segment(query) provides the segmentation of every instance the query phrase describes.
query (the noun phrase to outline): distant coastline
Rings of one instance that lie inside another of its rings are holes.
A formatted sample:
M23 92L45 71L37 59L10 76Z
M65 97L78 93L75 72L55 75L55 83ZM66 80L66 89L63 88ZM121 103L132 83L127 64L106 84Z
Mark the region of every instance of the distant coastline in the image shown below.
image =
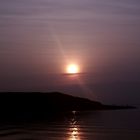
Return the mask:
M127 109L134 109L137 107L131 106L127 106L109 105L105 105L97 101L92 101L88 99L77 97L76 97L58 92L41 93L39 92L25 92L27 93L21 92L8 92L4 93L0 93L0 108L1 118L5 118L26 117L34 118L35 117L45 117L51 115L49 114L53 114L74 111L83 111L102 110L108 110Z

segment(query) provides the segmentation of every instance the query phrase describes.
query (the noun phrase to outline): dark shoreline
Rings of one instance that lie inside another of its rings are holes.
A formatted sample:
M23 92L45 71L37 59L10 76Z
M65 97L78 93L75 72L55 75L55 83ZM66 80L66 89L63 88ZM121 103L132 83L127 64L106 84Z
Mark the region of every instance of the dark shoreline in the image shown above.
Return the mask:
M102 110L109 110L128 109L134 109L137 107L129 106L125 106L109 105L105 105L99 102L95 101L91 101L91 100L78 97L76 97L64 94L57 92L46 93L34 92L25 92L27 93L21 92L6 92L4 93L0 93L0 118L7 119L12 119L27 118L25 119L31 118L29 119L39 118L43 119L47 118L51 116L59 115L67 112L78 111L83 111Z

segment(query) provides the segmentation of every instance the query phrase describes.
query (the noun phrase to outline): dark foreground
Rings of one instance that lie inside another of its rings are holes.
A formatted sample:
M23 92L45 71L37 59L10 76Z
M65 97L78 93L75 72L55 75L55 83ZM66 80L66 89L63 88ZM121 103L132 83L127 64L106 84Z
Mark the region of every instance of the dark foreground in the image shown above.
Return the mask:
M100 110L88 111L82 111L76 112L70 115L64 115L60 117L54 116L55 118L43 120L30 121L18 122L0 122L0 140L140 140L140 110L138 109L133 109L127 110L106 110L98 111Z
M128 106L119 106L109 105L105 105L99 102L88 100L90 99L86 99L72 96L56 92L48 93L40 93L36 92L32 93L23 93L15 92L17 93L10 92L8 93L1 93L0 96L0 118L5 119L15 119L15 120L23 118L24 119L32 119L30 120L37 119L45 119L54 116L59 115L70 112L75 111L80 111L99 110L107 110L126 109L133 109L136 107Z

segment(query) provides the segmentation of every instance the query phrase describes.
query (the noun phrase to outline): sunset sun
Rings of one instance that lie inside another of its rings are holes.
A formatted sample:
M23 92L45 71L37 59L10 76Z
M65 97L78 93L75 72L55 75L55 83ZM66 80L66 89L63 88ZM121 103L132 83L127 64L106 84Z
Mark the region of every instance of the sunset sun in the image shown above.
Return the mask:
M76 64L70 64L68 65L67 65L66 69L66 73L69 74L75 74L79 73L79 66Z

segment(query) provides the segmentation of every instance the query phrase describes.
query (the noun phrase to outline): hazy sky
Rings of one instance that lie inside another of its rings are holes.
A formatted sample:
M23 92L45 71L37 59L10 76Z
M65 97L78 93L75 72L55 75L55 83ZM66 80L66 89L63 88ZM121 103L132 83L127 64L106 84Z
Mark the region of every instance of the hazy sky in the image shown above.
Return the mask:
M140 0L1 0L0 7L0 91L59 91L74 95L82 96L104 101L104 102L117 103L117 102L124 103L139 103L140 97ZM65 75L63 75L66 65L72 62L80 65L82 74L72 77Z

